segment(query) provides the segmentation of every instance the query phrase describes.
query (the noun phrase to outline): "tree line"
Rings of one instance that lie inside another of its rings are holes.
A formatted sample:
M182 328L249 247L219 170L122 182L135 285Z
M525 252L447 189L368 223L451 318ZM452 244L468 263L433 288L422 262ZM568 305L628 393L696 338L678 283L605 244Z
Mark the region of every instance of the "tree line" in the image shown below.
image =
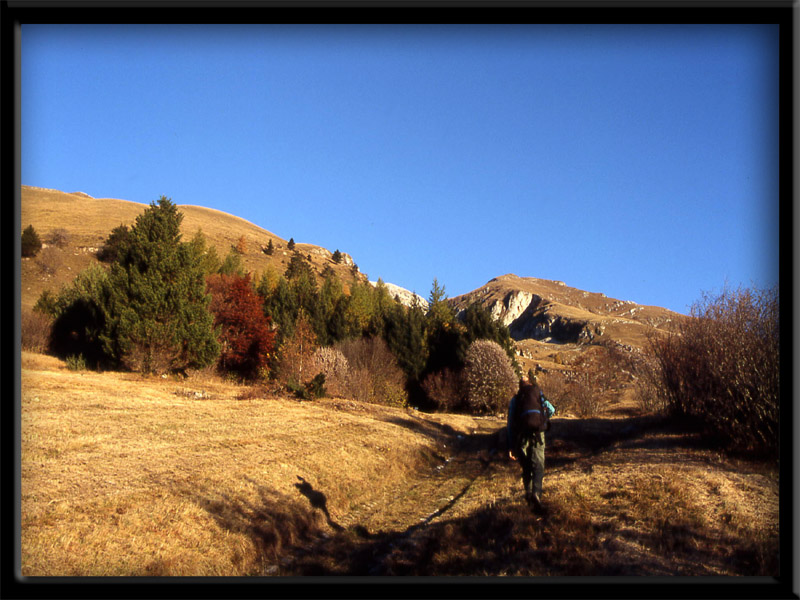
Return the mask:
M504 395L519 371L508 329L476 303L458 316L447 301L445 287L434 280L426 310L418 303L407 307L391 296L383 282L344 282L328 267L319 282L309 259L295 252L283 274L269 268L257 278L244 271L236 247L222 259L200 230L186 243L179 232L184 214L164 195L145 210L130 228L123 224L112 230L98 254L99 263L91 265L58 293L44 291L33 309L51 318L49 349L59 357L80 356L81 363L96 369L121 369L145 373L180 373L211 368L244 382L277 382L304 397L323 394L325 377L333 384L338 376L329 369L326 376L321 349L338 351L349 365L348 388L357 396L354 372L362 373L362 380L384 363L396 369L391 393L385 382L374 382L365 397L376 397L374 390L381 389L400 404L412 402L421 408L490 411L506 399L478 399L475 386L470 401L468 381L475 380L475 369L500 369L486 374L504 379ZM491 344L499 356L497 364L471 360L470 350L479 339Z

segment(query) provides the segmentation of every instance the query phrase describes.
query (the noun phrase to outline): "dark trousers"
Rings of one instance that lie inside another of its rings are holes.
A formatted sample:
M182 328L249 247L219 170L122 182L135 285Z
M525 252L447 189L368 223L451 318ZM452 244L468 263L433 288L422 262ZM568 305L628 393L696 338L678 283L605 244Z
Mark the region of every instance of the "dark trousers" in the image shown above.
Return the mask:
M545 462L545 444L544 433L522 436L519 446L520 450L518 457L522 467L522 476L524 489L527 496L534 494L541 499Z

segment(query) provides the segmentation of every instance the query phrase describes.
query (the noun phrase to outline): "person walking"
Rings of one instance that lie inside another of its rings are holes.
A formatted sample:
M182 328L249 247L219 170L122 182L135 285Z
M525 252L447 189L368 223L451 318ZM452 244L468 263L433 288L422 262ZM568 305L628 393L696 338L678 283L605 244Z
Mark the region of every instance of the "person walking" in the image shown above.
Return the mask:
M521 377L517 394L510 400L507 418L507 436L510 458L519 462L522 468L522 477L526 502L537 512L544 510L541 502L545 460L545 433L549 428L550 418L555 412L555 407L546 399L535 375L530 378Z

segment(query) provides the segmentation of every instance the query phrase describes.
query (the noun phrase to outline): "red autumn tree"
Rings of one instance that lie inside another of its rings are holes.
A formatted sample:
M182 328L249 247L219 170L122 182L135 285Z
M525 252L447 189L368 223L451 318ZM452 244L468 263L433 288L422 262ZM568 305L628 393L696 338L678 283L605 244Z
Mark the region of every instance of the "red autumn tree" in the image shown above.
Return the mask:
M266 369L271 354L274 350L275 332L270 329L270 318L263 313L262 300L252 288L249 272L245 277L237 275L214 274L207 277L207 288L212 297L209 309L215 318L215 326L220 328L219 339L221 350L219 365L221 370L234 372L245 378L257 378L261 369Z

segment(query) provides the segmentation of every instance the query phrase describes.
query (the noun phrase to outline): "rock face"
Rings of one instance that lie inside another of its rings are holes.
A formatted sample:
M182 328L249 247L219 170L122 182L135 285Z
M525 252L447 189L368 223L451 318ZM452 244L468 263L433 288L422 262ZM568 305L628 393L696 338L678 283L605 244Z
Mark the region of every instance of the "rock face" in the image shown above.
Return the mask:
M416 294L406 289L394 284L384 282L383 284L392 298L398 298L401 304L408 306L413 306L415 299L418 304L423 310L427 310L429 304L427 300ZM370 282L373 286L377 286L377 282Z
M623 339L628 343L635 338L637 347L644 343L647 331L668 325L673 318L681 318L677 314L662 308L637 305L633 302L616 300L603 294L588 292L567 286L564 282L505 275L494 279L479 289L449 301L459 315L470 305L477 302L489 311L493 317L508 327L511 336L515 341L530 340L553 343L583 344L595 342L600 336L611 341Z

